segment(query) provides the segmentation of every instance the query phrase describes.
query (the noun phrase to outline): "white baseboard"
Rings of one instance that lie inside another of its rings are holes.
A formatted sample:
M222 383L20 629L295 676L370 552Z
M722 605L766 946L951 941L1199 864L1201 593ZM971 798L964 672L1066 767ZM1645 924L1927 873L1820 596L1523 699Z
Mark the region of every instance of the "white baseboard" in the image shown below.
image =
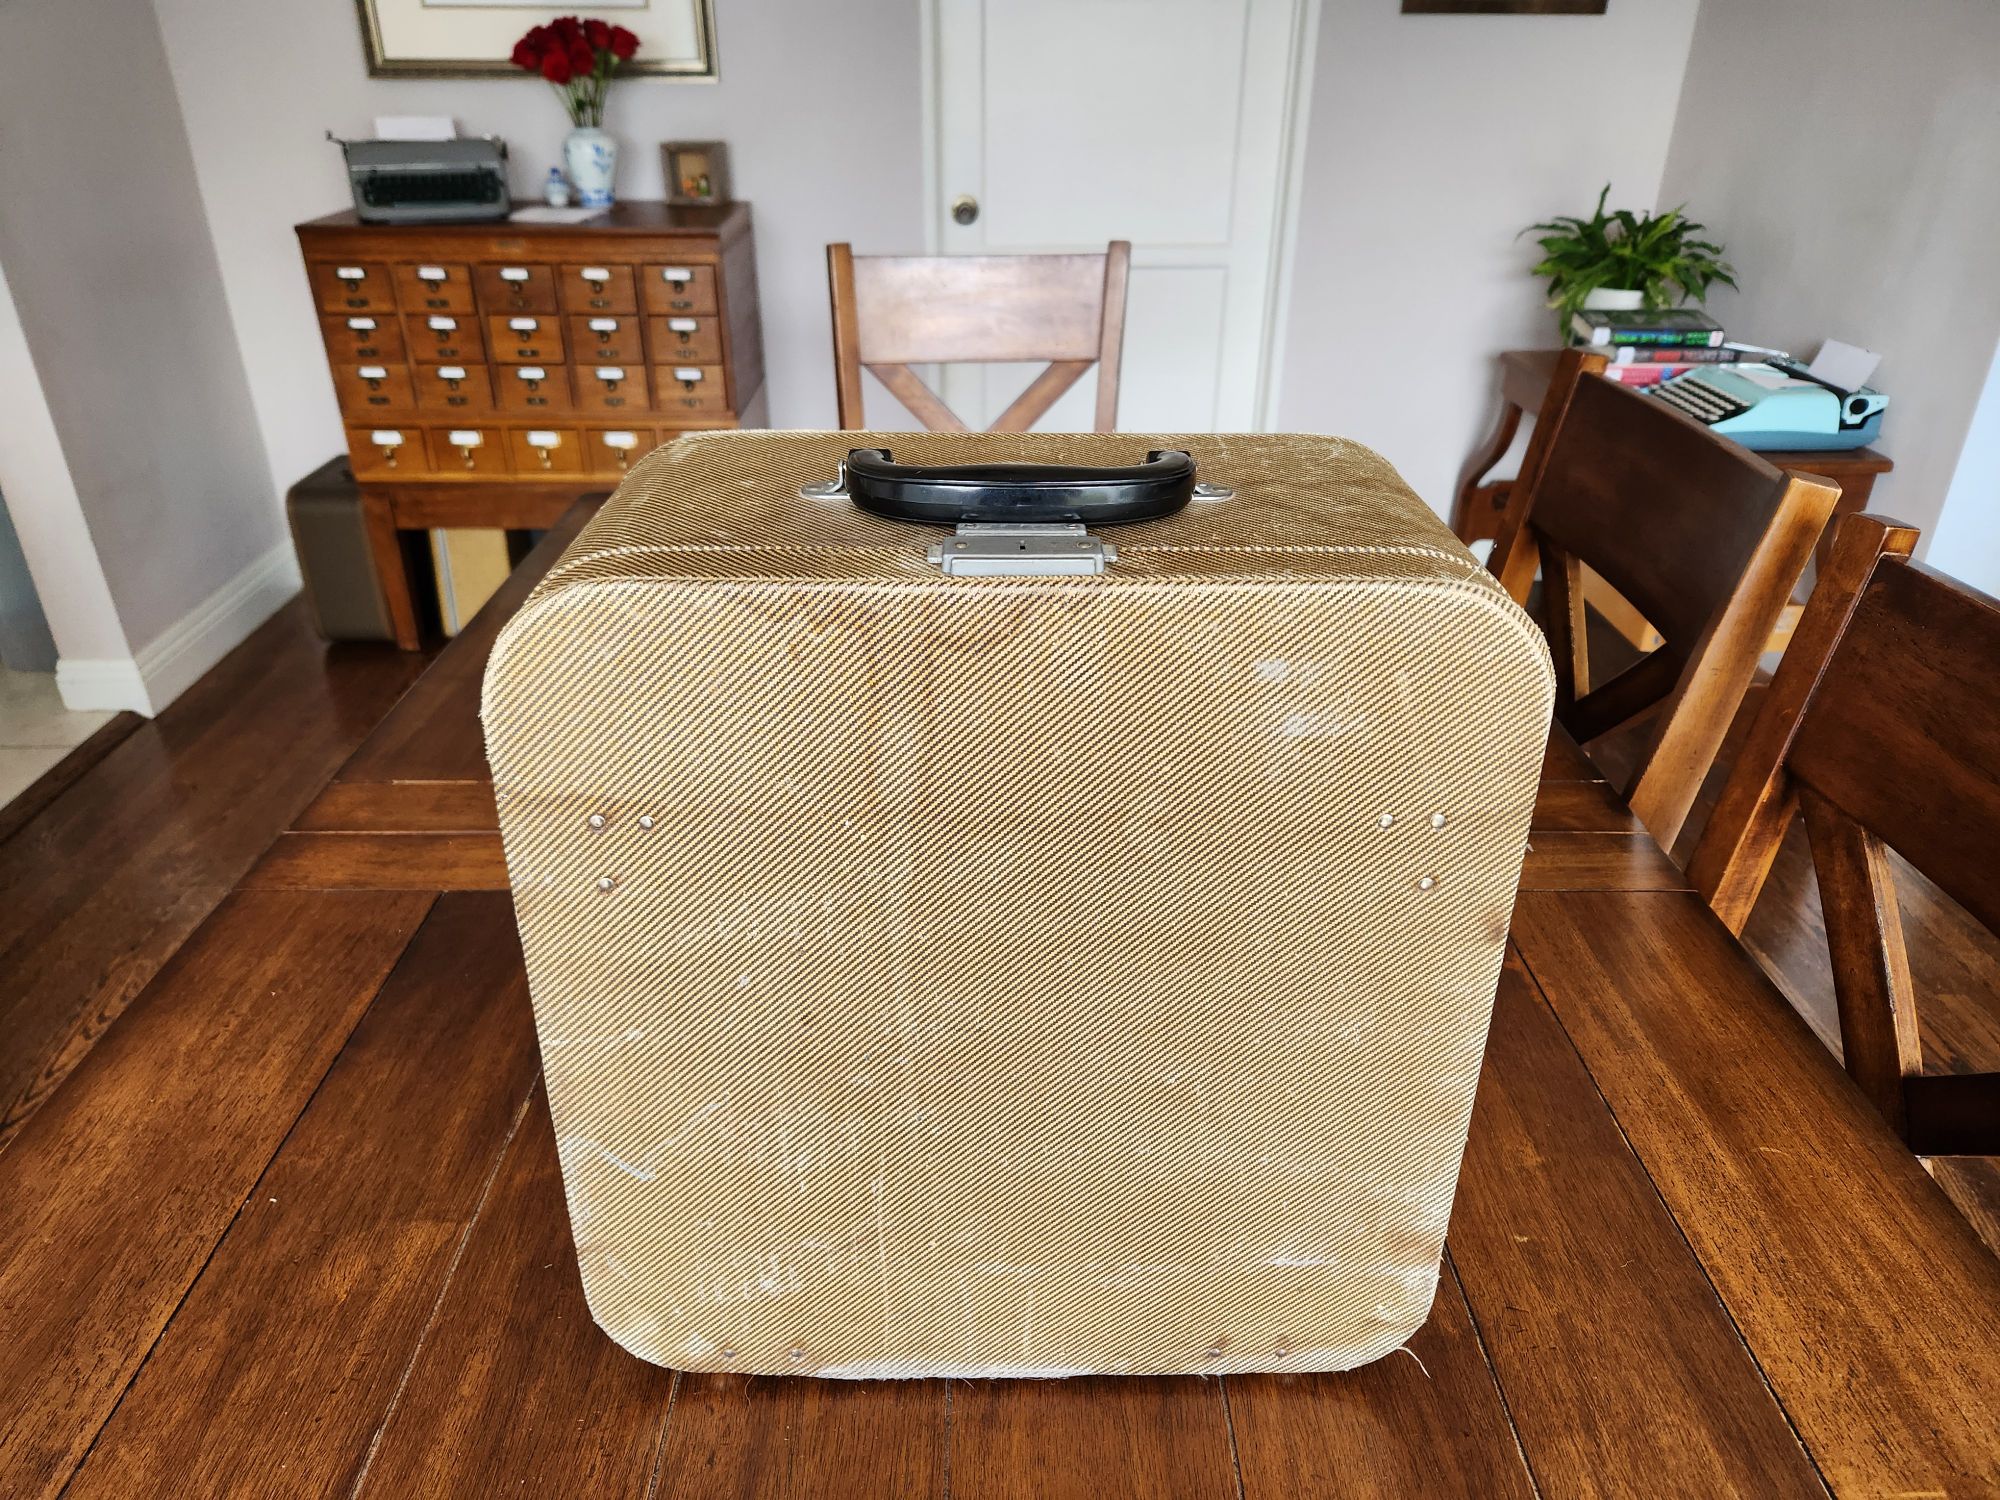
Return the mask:
M60 658L55 673L58 692L65 708L77 711L128 710L151 716L155 710L137 661L129 657L101 659Z
M288 537L273 546L137 653L136 661L156 713L163 709L302 589L302 580L293 547Z
M152 716L161 711L300 590L302 577L289 539L278 543L221 586L131 658L58 661L57 686L66 706L73 709L128 709Z

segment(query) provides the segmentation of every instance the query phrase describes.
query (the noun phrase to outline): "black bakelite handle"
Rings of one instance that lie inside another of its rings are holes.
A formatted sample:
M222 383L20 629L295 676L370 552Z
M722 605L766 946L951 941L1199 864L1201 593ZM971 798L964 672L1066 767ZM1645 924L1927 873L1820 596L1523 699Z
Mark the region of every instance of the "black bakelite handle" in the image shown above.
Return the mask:
M846 491L858 507L885 518L943 525L970 523L1060 523L1117 524L1154 519L1176 513L1190 501L1197 477L1192 455L1181 451L1150 451L1144 464L1118 467L1005 463L946 466L895 464L888 449L850 449L845 466Z

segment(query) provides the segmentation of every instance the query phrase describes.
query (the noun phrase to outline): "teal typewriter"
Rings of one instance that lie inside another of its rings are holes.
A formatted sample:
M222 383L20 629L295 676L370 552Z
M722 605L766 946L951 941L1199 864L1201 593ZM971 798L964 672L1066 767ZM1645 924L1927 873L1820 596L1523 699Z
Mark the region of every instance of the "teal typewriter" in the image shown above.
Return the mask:
M1878 439L1888 397L1866 386L1845 389L1810 373L1803 363L1776 356L1763 364L1722 364L1695 370L1654 386L1654 396L1749 449L1761 451L1838 450L1863 447Z

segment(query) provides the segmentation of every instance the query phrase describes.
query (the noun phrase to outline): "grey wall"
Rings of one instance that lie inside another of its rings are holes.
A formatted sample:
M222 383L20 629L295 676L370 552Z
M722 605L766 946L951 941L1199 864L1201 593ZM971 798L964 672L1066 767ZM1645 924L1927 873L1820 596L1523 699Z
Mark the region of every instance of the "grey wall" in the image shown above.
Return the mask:
M1659 192L1696 0L1613 0L1605 17L1402 15L1397 0L1324 0L1280 396L1279 426L1347 435L1381 450L1435 509L1447 511L1458 469L1498 408L1494 353L1554 342L1554 323L1526 269L1537 258L1532 241L1515 239L1521 227L1554 214L1587 212L1608 180L1617 203L1650 208ZM1695 207L1719 216L1704 185Z
M270 460L269 494L339 451L343 441L292 225L349 202L339 154L323 134L369 135L378 113L454 114L463 133L497 133L510 143L517 192L533 195L556 158L569 124L552 90L536 78L459 81L370 80L351 0L276 5L269 0L156 0ZM696 85L635 78L613 87L606 125L624 142L618 191L634 199L663 196L659 140L719 138L729 141L737 195L753 203L773 423L780 426L835 426L823 246L844 237L863 250L906 250L923 244L920 32L917 0L724 0L717 5L721 83ZM218 63L228 67L227 87L215 86Z
M1828 335L1883 352L1876 383L1892 397L1882 445L1898 466L1878 483L1872 507L1924 527L1928 546L2000 336L2000 8L1986 0L1763 0L1753 5L1715 2L1701 8L1662 191L1663 202L1689 198L1725 239L1743 290L1720 293L1714 305L1735 334L1807 355ZM1934 552L1929 560L1950 571L1954 559Z
M83 510L127 638L141 649L283 537L261 442L158 26L148 0L14 0L0 9L0 257Z
M4 495L0 495L0 665L21 672L54 672L56 664L56 646L41 605Z

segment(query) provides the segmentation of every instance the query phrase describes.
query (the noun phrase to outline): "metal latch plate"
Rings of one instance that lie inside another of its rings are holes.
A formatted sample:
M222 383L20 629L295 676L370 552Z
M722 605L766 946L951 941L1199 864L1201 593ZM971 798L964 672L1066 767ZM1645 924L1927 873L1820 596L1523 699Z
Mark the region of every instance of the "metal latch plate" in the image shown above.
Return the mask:
M928 560L949 576L1028 576L1101 574L1117 557L1116 547L1093 534L1080 524L1028 524L966 523L957 527L953 541L932 544L927 551Z

